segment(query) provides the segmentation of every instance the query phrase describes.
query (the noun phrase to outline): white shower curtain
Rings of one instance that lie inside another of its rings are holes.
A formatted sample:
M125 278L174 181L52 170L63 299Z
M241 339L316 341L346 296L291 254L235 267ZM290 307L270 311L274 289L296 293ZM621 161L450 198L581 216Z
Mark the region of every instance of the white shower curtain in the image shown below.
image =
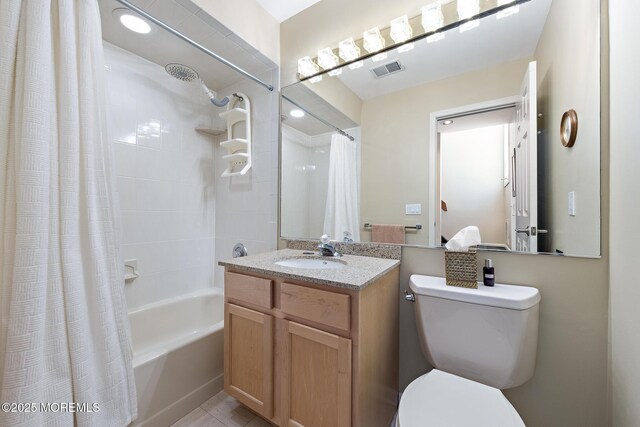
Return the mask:
M0 411L0 426L126 426L136 415L137 409L130 340L116 223L110 149L105 133L104 69L98 5L97 0L0 0L0 403L16 404Z
M360 241L359 218L359 148L357 143L340 134L334 134L331 141L327 198L325 210L324 233L329 235L333 239L342 241L345 231L351 233L353 240Z

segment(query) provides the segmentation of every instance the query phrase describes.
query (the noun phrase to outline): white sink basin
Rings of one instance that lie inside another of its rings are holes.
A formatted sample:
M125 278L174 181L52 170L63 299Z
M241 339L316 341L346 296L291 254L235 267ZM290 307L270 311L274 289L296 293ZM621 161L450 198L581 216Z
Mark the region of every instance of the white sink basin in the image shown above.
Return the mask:
M335 260L330 258L326 259L314 258L289 258L291 259L286 259L275 262L275 264L280 266L293 268L312 269L338 269L342 268L346 265L343 261Z

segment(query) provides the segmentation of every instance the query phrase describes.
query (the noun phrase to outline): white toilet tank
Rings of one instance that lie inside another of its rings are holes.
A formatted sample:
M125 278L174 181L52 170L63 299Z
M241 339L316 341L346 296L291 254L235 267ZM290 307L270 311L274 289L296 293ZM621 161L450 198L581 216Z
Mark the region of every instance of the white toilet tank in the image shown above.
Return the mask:
M444 278L418 275L411 275L410 287L415 294L416 300L415 310L417 326L423 352L431 364L438 369L500 389L512 388L522 384L531 378L534 371L537 346L540 293L536 288L521 286L497 284L492 287L486 287L480 283L476 289L447 286Z

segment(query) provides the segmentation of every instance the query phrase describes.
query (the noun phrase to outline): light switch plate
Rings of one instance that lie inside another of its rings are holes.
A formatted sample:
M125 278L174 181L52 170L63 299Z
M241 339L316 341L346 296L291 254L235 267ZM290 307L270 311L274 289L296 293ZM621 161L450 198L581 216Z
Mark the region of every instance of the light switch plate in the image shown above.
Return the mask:
M575 216L576 214L575 201L575 191L572 191L568 193L568 214L571 216Z
M406 204L405 207L405 214L408 215L421 215L421 204Z

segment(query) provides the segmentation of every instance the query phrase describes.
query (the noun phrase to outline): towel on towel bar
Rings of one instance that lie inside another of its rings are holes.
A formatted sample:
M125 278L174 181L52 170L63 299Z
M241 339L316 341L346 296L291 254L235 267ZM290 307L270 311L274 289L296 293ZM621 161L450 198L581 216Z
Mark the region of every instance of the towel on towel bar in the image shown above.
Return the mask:
M372 224L372 242L382 243L403 244L405 243L405 225L387 224Z

